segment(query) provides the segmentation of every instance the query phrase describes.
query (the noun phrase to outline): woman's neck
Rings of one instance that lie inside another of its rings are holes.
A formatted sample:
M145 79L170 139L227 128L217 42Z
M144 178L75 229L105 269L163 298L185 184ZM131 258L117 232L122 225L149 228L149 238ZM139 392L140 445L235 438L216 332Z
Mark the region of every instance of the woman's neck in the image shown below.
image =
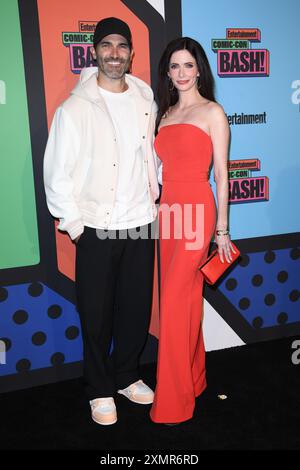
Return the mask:
M178 110L184 110L195 105L199 104L204 101L206 99L201 96L196 88L191 89L185 92L179 92L179 98L175 106Z

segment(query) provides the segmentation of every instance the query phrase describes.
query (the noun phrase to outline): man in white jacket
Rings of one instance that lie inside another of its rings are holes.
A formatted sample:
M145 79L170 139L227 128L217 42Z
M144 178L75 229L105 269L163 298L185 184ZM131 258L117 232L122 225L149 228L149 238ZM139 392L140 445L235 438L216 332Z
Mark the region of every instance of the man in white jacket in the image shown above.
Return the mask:
M153 400L153 392L140 378L138 367L139 359L147 337L151 309L154 257L154 240L151 236L151 224L155 221L157 212L155 202L158 197L157 165L153 147L155 116L155 105L151 88L141 80L127 73L133 56L131 32L127 24L116 18L107 18L98 22L94 35L94 46L90 49L98 66L84 69L76 86L67 100L57 109L51 127L44 160L44 180L48 207L52 215L60 219L59 229L67 232L76 245L76 294L81 323L84 351L83 363L85 387L90 404L93 420L106 426L118 420L114 398L116 391L135 403L150 404Z

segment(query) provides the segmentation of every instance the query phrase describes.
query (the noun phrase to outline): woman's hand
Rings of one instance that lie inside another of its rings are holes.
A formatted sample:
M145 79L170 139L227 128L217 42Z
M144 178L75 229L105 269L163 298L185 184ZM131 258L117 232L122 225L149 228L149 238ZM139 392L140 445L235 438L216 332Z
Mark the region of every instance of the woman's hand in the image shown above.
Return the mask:
M231 252L236 253L231 243L229 234L219 234L219 236L216 232L215 241L217 244L218 248L218 252L222 263L224 262L224 257L229 264L232 260L232 257Z

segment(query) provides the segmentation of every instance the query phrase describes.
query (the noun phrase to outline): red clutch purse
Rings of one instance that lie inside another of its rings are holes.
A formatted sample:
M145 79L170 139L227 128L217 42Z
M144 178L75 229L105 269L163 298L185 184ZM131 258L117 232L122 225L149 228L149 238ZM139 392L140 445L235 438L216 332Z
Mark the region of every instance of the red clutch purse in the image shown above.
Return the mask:
M216 283L216 282L231 265L238 259L240 255L240 251L232 241L231 243L236 253L231 251L232 260L228 263L225 258L223 263L221 262L219 254L217 249L215 249L201 266L199 266L199 269L203 275L207 283L212 285Z

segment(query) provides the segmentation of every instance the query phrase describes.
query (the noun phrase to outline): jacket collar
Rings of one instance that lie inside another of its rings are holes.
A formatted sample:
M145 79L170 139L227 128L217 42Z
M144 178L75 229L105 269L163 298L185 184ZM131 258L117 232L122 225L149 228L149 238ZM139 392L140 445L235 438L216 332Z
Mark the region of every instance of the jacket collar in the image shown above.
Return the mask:
M97 79L98 71L98 67L89 67L83 69L80 75L79 80L74 88L71 93L82 98L95 103L102 107L105 105L103 99L98 91ZM131 90L137 94L143 99L149 102L153 102L153 93L150 87L144 82L140 79L129 74L125 74L125 80Z

